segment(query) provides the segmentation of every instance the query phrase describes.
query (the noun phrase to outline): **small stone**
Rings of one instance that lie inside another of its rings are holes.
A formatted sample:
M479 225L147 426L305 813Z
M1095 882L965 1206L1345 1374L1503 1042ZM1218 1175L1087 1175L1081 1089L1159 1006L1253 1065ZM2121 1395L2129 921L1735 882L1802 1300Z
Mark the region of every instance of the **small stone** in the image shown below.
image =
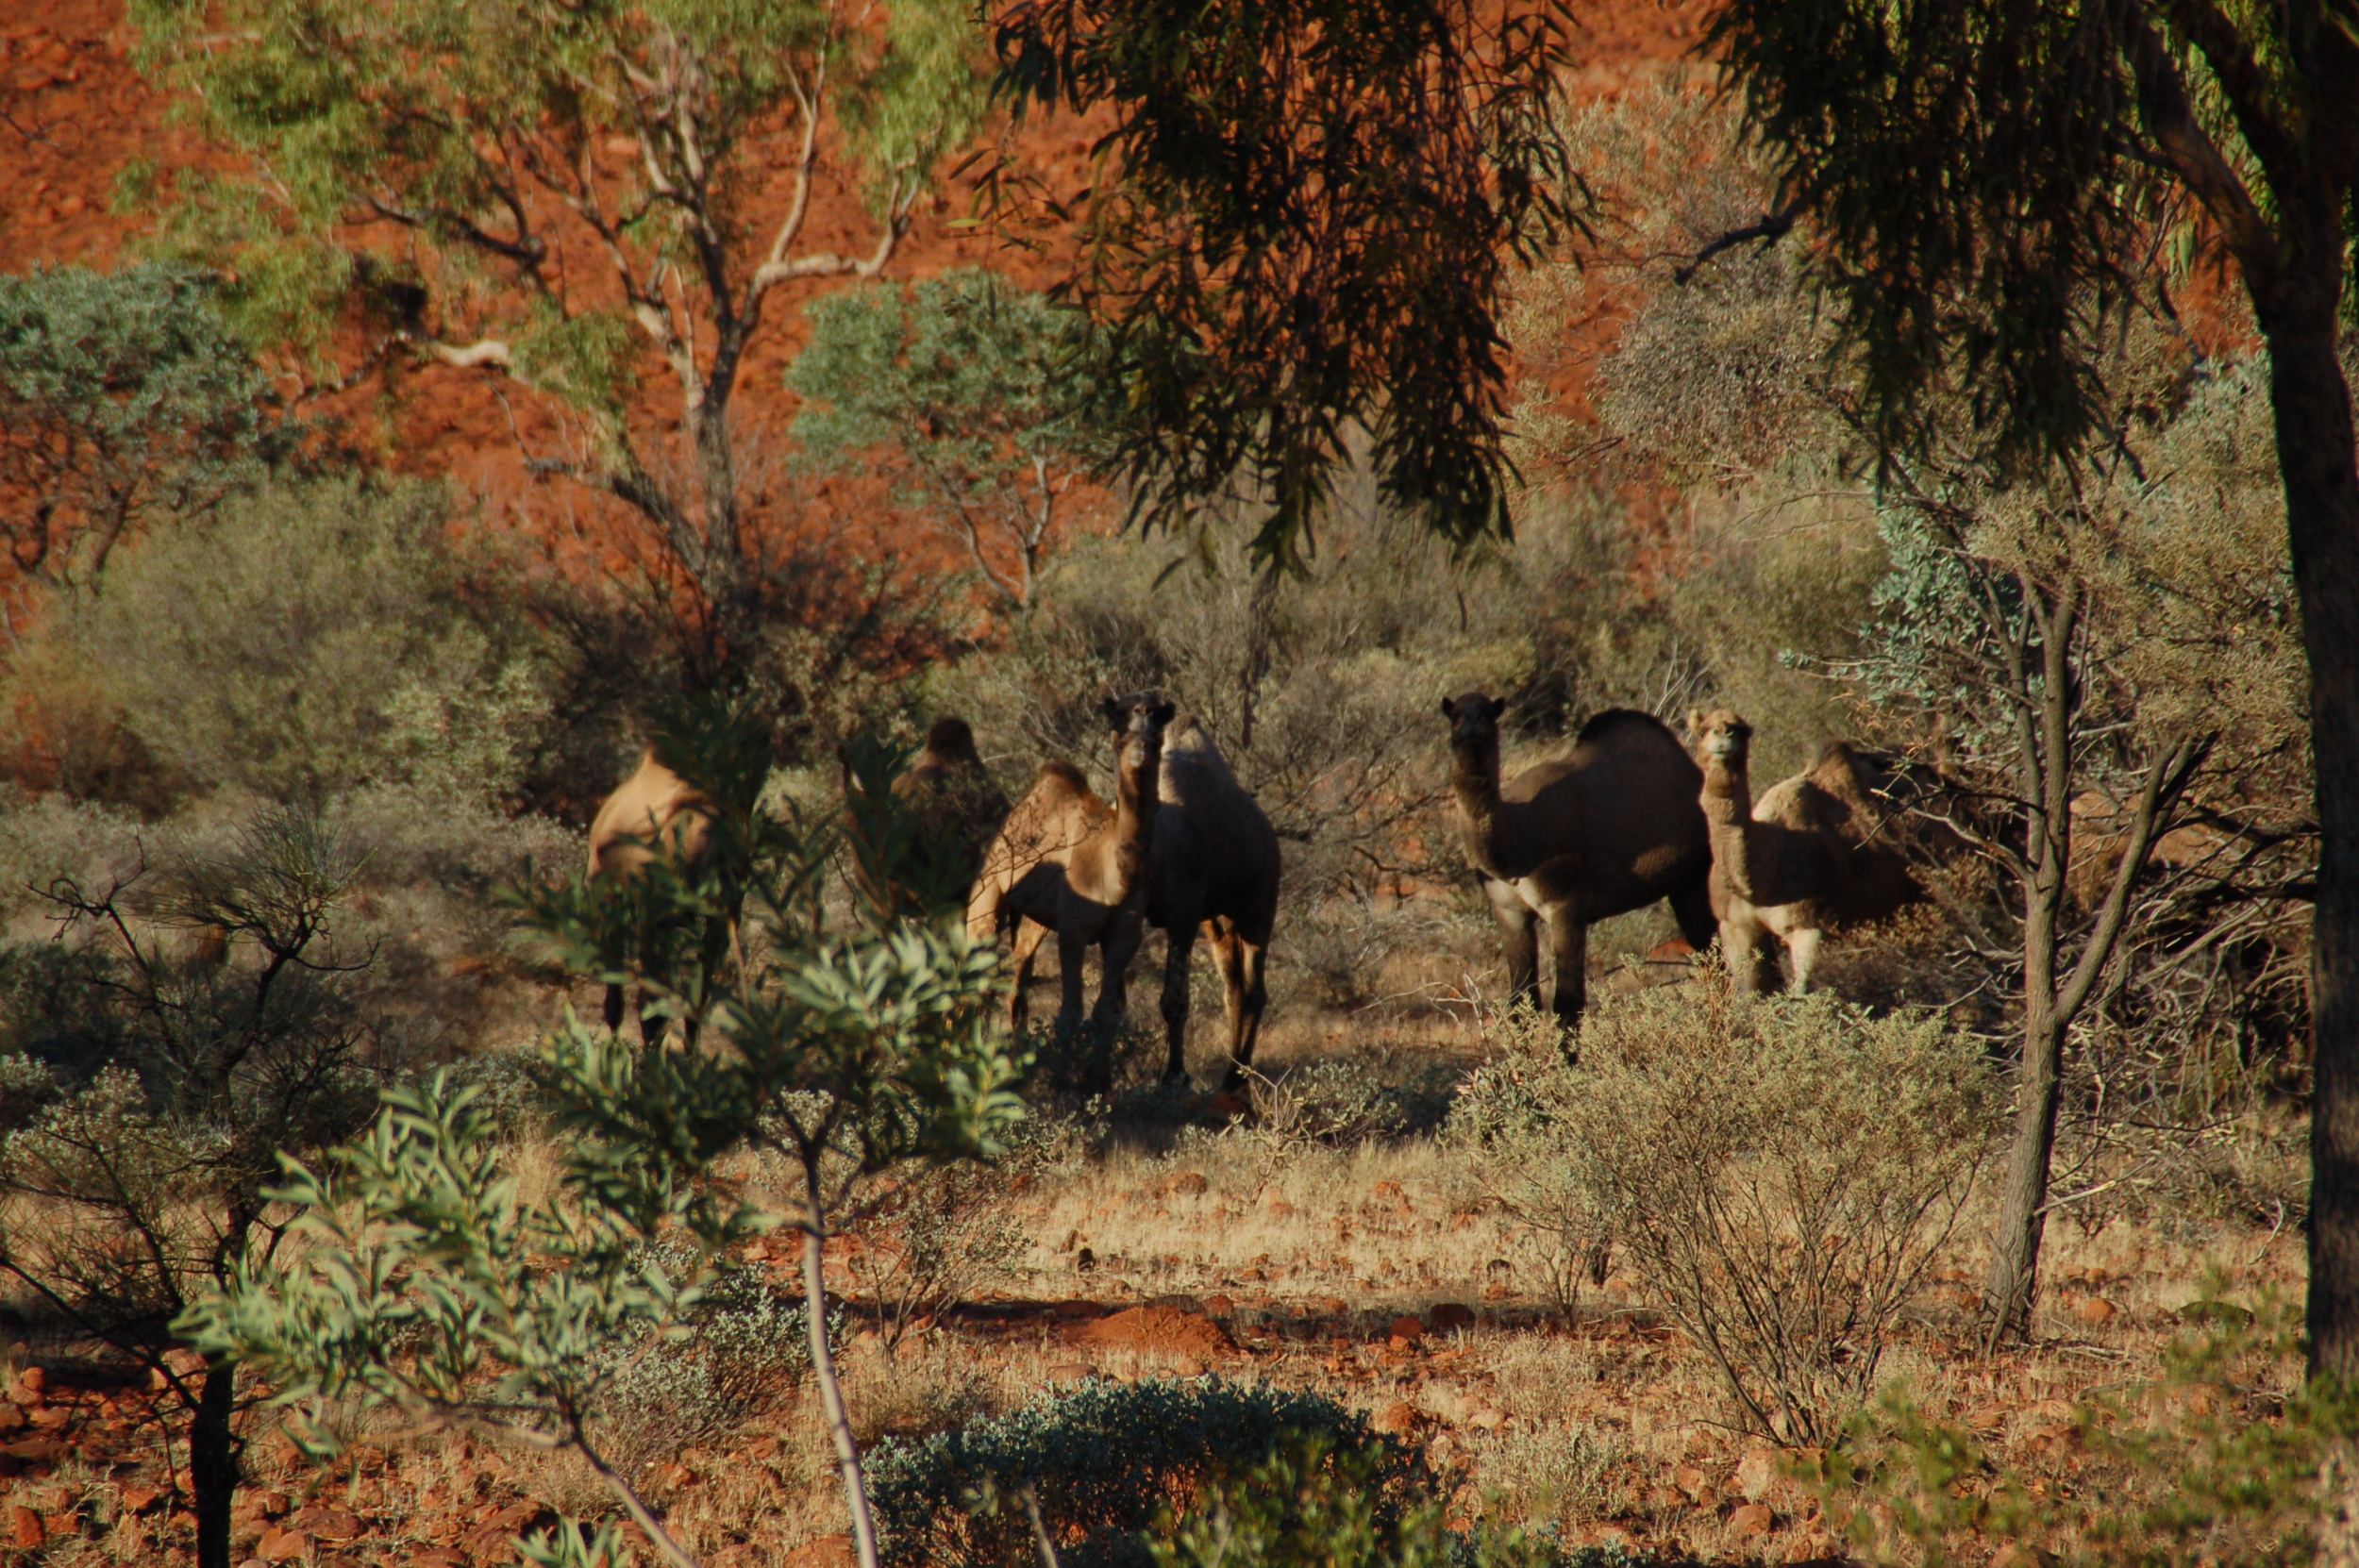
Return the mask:
M1209 1180L1201 1172L1190 1171L1181 1174L1172 1178L1167 1189L1171 1193L1193 1196L1204 1194L1209 1189Z
M121 1495L121 1501L124 1510L132 1513L145 1512L165 1495L160 1488L142 1485L125 1488Z
M1741 1458L1736 1467L1735 1476L1738 1493L1749 1503L1758 1504L1765 1498L1778 1479L1777 1455L1773 1449L1756 1447L1748 1450Z
M45 1391L46 1381L44 1369L36 1365L25 1367L18 1376L18 1382L25 1388L37 1393Z
M300 1560L311 1554L312 1539L304 1532L280 1528L275 1528L263 1537L259 1553L267 1562L284 1562Z
M1371 1421L1371 1428L1383 1436L1405 1437L1414 1433L1417 1424L1417 1413L1412 1406L1403 1400L1394 1400L1378 1412Z
M1431 1308L1426 1316L1432 1333L1445 1334L1471 1326L1476 1322L1476 1314L1472 1309L1461 1303L1440 1303Z
M1834 1538L1822 1531L1811 1531L1799 1536L1788 1545L1782 1560L1785 1564L1794 1565L1836 1561L1841 1558Z
M1775 1526L1774 1511L1765 1504L1755 1502L1740 1506L1732 1514L1730 1524L1732 1534L1738 1540L1749 1540L1765 1535Z
M12 1505L10 1512L13 1544L21 1550L34 1550L45 1545L47 1533L42 1516L33 1510L21 1505Z
M1215 1293L1206 1298L1202 1304L1203 1309L1208 1313L1216 1317L1231 1315L1235 1309L1233 1300L1225 1293Z
M2098 1296L2084 1296L2071 1303L2070 1309L2072 1316L2082 1324L2092 1326L2102 1326L2112 1322L2118 1313L2113 1302Z
M1506 1284L1499 1282L1494 1282L1484 1287L1483 1299L1492 1301L1504 1300L1513 1293Z
M852 1539L848 1534L840 1533L818 1537L794 1549L785 1559L785 1568L853 1568L858 1560Z
M1700 1468L1691 1465L1683 1465L1675 1469L1673 1476L1674 1484L1680 1492L1692 1501L1698 1499L1709 1485L1706 1476Z
M30 1488L25 1494L26 1503L43 1515L55 1515L66 1512L73 1506L74 1498L71 1492L60 1486Z
M1426 1336L1426 1327L1422 1320L1413 1316L1403 1316L1394 1320L1390 1326L1390 1337L1396 1341L1406 1341L1412 1347Z

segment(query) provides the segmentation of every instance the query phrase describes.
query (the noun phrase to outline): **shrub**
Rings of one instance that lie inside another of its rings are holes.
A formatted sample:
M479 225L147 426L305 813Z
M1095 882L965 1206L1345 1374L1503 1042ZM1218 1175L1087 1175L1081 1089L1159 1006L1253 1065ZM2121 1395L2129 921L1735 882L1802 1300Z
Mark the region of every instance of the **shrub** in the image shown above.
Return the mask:
M1004 1210L1005 1175L970 1166L919 1167L897 1178L886 1177L845 1219L864 1244L849 1258L852 1276L875 1310L885 1344L895 1347L917 1319L949 1310L983 1281L1019 1258L1029 1244L1026 1232Z
M1549 1561L1554 1553L1518 1535L1481 1531L1471 1542L1449 1531L1442 1503L1427 1495L1403 1508L1386 1493L1385 1471L1391 1456L1383 1449L1338 1450L1325 1436L1290 1434L1275 1452L1246 1474L1215 1482L1195 1508L1182 1514L1166 1512L1150 1553L1157 1568L1499 1568Z
M161 761L209 788L234 787L276 799L318 802L365 784L412 785L459 803L511 793L546 726L546 674L520 622L472 618L466 607L463 568L444 539L448 514L441 492L426 485L337 482L277 489L226 505L215 520L159 536L115 562L107 590L64 626L134 732Z
M1206 1378L1118 1385L1092 1380L1069 1392L1045 1393L1016 1411L914 1443L885 1443L871 1456L871 1483L888 1563L952 1568L1029 1568L1039 1551L1025 1502L1029 1493L1064 1568L1149 1562L1146 1533L1162 1510L1191 1506L1209 1488L1265 1461L1290 1435L1317 1434L1336 1456L1365 1456L1362 1484L1382 1519L1390 1522L1422 1492L1426 1475L1419 1456L1383 1447L1361 1418L1321 1395Z
M1979 1045L1925 1013L1872 1019L1826 997L1748 1001L1710 979L1696 987L1659 990L1593 1010L1576 1066L1536 1032L1517 1037L1517 1054L1484 1068L1462 1098L1460 1133L1534 1171L1523 1190L1532 1207L1562 1203L1565 1230L1592 1224L1624 1248L1647 1287L1715 1362L1746 1425L1791 1443L1823 1442L1865 1400L1890 1327L1956 1223L1988 1143L1993 1086Z

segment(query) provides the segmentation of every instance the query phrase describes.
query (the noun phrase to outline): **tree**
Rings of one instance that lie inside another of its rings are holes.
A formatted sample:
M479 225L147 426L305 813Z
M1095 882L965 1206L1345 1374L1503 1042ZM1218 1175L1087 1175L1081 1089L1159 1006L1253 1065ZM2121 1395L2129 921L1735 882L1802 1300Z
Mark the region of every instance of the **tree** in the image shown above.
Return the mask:
M643 571L678 625L687 676L701 687L741 686L762 652L764 628L809 599L805 563L751 492L733 397L779 292L815 279L879 276L894 258L942 155L971 133L981 108L966 8L944 0L910 0L874 27L836 0L137 0L147 52L199 94L212 126L256 167L250 185L190 184L176 241L256 280L232 302L272 337L316 342L355 309L374 327L379 357L408 347L430 362L495 374L562 418L565 449L528 455L532 469L614 497L642 524ZM874 235L864 256L813 250L807 231L830 126L866 177ZM683 451L673 455L633 415L638 370L648 356L663 367ZM754 234L747 214L768 195L761 175L782 137L789 184L776 226Z
M1567 12L1558 0L1497 9L1464 0L1240 0L1177 8L1147 0L1029 0L998 11L999 88L1014 102L1112 113L1080 228L1084 254L1064 292L1108 323L1108 351L1129 409L1112 460L1131 486L1133 517L1172 525L1234 499L1269 509L1252 545L1261 561L1297 565L1363 429L1387 498L1424 511L1433 527L1460 544L1506 530L1505 363L1497 319L1510 265L1582 223L1585 205L1556 129L1559 72L1569 62ZM1007 165L986 172L986 192L1012 195L1018 179Z
M195 1373L172 1352L190 1343L173 1326L185 1308L274 1253L286 1231L264 1196L284 1150L305 1155L340 1143L367 1125L383 1077L395 1065L356 989L375 955L340 950L333 940L341 905L360 860L310 814L271 810L241 831L227 856L192 859L144 889L137 879L98 892L63 879L49 889L75 980L35 1037L39 1052L0 1059L0 1266L80 1329L143 1365L192 1417L189 1443L200 1568L229 1568L232 1500L241 1476L235 1367L214 1355ZM176 956L151 934L153 923L195 927L226 942L221 956Z
M2242 9L2205 0L1940 0L1898 8L1865 0L1728 0L1707 35L1780 166L1787 199L1752 232L1769 236L1809 218L1824 281L1842 321L1840 350L1856 358L1867 418L1886 454L1922 448L1932 408L1963 391L1997 460L2019 471L2079 452L2109 407L2100 369L2109 325L2131 295L2151 288L2155 232L2175 226L2233 260L2269 350L2271 405L2311 679L2310 711L2321 842L2314 931L2314 1091L2309 1319L2313 1370L2359 1377L2359 446L2337 339L2351 263L2359 142L2359 17L2347 0Z
M0 277L0 488L10 496L0 524L16 573L54 592L96 588L118 543L154 518L202 513L226 494L259 481L293 434L272 421L273 390L244 344L213 307L214 280L178 266L148 263L104 275L74 267Z
M941 530L959 542L995 598L1019 613L1029 611L1057 527L1059 504L1102 450L1116 404L1086 317L979 269L962 269L916 284L905 304L897 290L873 286L828 296L808 308L813 337L787 372L788 388L819 405L800 412L792 429L813 461L831 467L880 447L894 449L917 481L896 489L896 501L935 518Z
M631 878L519 890L527 922L580 977L616 981L611 955L630 948L657 1008L711 1047L687 1050L568 1020L548 1041L541 1075L562 1141L565 1180L548 1200L525 1204L473 1093L437 1079L392 1093L373 1129L317 1171L293 1163L277 1197L297 1207L302 1255L249 1260L224 1291L186 1314L185 1328L209 1355L249 1362L293 1414L293 1431L316 1453L332 1452L339 1406L391 1408L423 1425L490 1430L542 1448L577 1453L668 1562L694 1566L607 1451L604 1430L619 1347L683 1334L726 1246L779 1225L800 1232L811 1358L863 1568L878 1560L861 1460L834 1370L825 1309L824 1251L833 1217L858 1179L910 1159L991 1157L1021 1108L1011 1090L1022 1068L990 1029L1000 982L994 950L970 945L942 887L923 888L920 907L942 918L900 919L871 906L850 930L828 931L820 880L835 848L832 830L801 831L761 808L770 742L742 710L706 704L659 731L657 755L714 804L711 851L693 870L660 857ZM715 1167L726 1153L749 1146L782 1154L803 1176L802 1205L784 1214L759 1210ZM852 748L848 765L861 787L862 851L909 849L910 825L886 823L896 756L872 743ZM611 1526L590 1533L572 1521L527 1549L536 1562L579 1568L618 1556ZM921 889L920 856L876 879Z

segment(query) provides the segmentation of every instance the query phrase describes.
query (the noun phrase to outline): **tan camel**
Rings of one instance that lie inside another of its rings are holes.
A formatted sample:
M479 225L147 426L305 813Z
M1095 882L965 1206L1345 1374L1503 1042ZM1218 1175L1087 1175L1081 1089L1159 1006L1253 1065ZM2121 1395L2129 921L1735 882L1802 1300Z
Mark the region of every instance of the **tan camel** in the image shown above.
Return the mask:
M1477 691L1441 702L1452 727L1453 784L1466 853L1479 872L1501 934L1512 995L1539 1003L1536 923L1548 926L1554 978L1553 1013L1568 1028L1577 1025L1585 1001L1586 929L1591 924L1667 898L1685 939L1700 951L1713 932L1708 889L1711 858L1705 821L1696 801L1701 776L1671 730L1648 714L1624 709L1601 711L1581 727L1571 755L1537 763L1501 783L1498 722L1506 705Z
M658 760L651 746L644 752L638 769L603 803L590 828L588 868L590 878L627 879L661 854L690 871L700 865L710 849L713 820L711 801ZM622 986L610 984L605 994L604 1016L609 1029L620 1028L624 1006ZM643 1000L640 1021L643 1038L647 1030Z
M1142 939L1148 871L1160 803L1156 787L1172 706L1150 693L1106 699L1100 708L1116 743L1116 800L1109 809L1069 762L1050 762L1011 814L987 852L968 907L968 931L979 940L1012 926L1013 989L1010 1002L1010 1026L1021 1030L1027 1020L1026 988L1039 945L1051 932L1058 936L1062 1022L1078 1022L1081 1016L1084 952L1093 944L1101 948L1102 982L1093 1018L1113 1025L1125 1015L1127 969ZM1107 1038L1090 1073L1095 1080L1111 1074L1111 1037Z
M1713 836L1712 907L1718 922L1724 958L1739 989L1750 993L1776 988L1778 944L1786 949L1793 993L1806 991L1825 935L1882 920L1928 896L1912 870L1894 808L1884 793L1893 777L1882 764L1839 742L1829 746L1810 770L1781 782L1753 802L1748 771L1751 726L1732 711L1690 712L1689 726L1704 774L1700 803Z
M1199 722L1190 717L1172 732L1163 748L1160 785L1163 809L1156 823L1152 878L1146 921L1166 933L1167 948L1161 1010L1167 1030L1166 1081L1183 1080L1191 951L1199 933L1211 944L1225 987L1228 1059L1224 1088L1238 1089L1249 1069L1267 999L1264 967L1277 910L1281 867L1279 841L1265 814L1233 774Z

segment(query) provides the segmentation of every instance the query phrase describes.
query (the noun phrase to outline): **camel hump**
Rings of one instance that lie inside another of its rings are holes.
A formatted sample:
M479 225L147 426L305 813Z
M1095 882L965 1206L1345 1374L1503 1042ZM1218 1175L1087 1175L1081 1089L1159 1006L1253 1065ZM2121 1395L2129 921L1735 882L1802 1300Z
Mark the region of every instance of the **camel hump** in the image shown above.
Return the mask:
M1087 796L1093 792L1080 770L1069 760L1059 759L1044 763L1035 781L1033 793L1037 794L1046 788Z
M678 849L692 863L701 858L711 825L711 800L657 759L652 748L646 750L634 773L607 798L594 817L589 835L589 871L594 876L607 871L627 871L644 861L650 852L645 846L621 844L620 840L661 841L670 836L676 822L679 824Z
M1610 709L1595 714L1584 723L1576 738L1576 745L1604 743L1611 740L1635 738L1642 733L1657 734L1677 746L1677 737L1660 719L1644 711L1626 709Z
M1210 792L1232 792L1243 797L1246 792L1202 723L1193 715L1188 715L1165 731L1159 791L1164 803L1185 806Z

